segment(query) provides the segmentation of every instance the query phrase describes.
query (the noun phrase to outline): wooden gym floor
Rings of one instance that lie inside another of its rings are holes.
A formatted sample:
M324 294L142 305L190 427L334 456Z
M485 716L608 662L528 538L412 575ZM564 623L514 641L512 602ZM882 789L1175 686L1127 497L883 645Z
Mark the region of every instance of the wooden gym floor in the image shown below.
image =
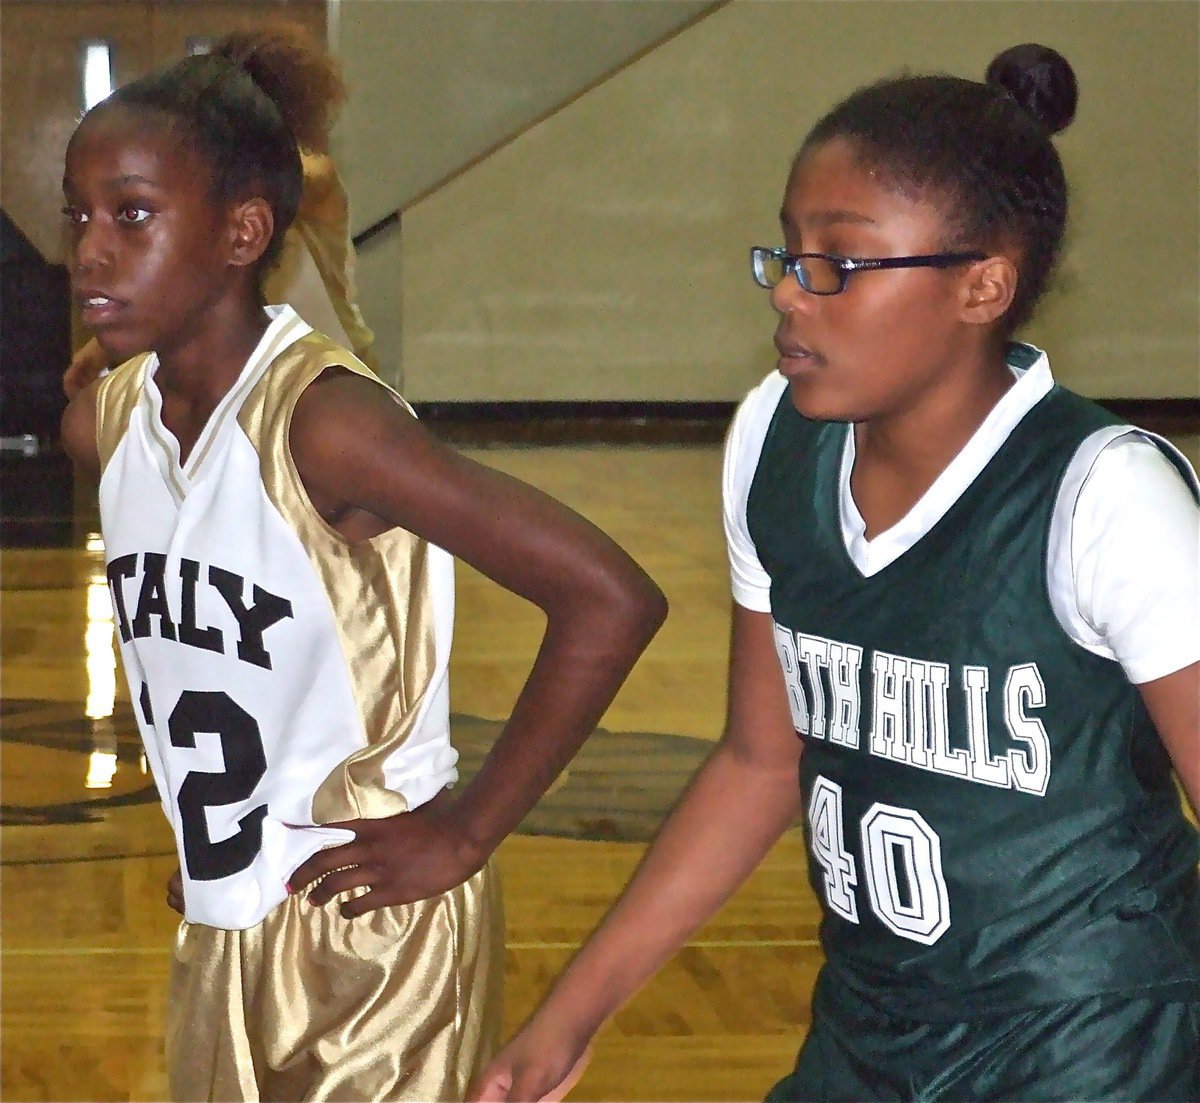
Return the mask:
M3 691L2 798L2 1075L0 1097L6 1100L161 1100L166 1092L161 1051L166 969L176 917L164 904L165 882L176 865L171 838L142 762L121 672L113 661L111 616L93 510L83 503L64 524L70 547L5 548L2 567ZM628 548L665 588L672 614L570 773L500 850L508 923L506 1024L515 1027L630 874L650 834L721 728L729 603L719 505L720 447L577 446L475 450L479 459L540 486L588 516ZM793 831L749 884L606 1030L573 1100L757 1100L790 1066L807 1021L809 995L820 955L815 943L816 907L806 884L799 835ZM517 693L540 634L541 614L461 564L451 678L456 737L470 770Z
M6 548L3 559L2 888L2 1097L6 1100L158 1100L166 1097L161 1048L166 971L175 918L164 902L165 882L176 864L172 844L142 761L122 678L113 661L111 616L93 510L83 504L59 526L69 547ZM583 512L627 547L662 585L673 607L668 621L567 776L500 850L508 920L506 1023L514 1028L626 880L648 837L722 725L729 600L719 506L719 446L576 446L476 450L480 459L531 482ZM789 1067L808 1023L810 992L821 957L816 942L817 905L806 884L801 840L795 830L784 837L748 884L607 1028L573 1100L757 1100ZM540 633L540 614L461 564L451 703L466 770L477 763L519 688ZM1197 437L1179 441L1196 462Z

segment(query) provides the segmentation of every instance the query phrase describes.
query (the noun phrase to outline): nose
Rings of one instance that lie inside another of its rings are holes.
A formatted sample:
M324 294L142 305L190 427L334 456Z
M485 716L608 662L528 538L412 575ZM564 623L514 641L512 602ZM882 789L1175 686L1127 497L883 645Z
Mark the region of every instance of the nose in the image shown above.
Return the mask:
M794 272L790 272L770 291L770 299L773 309L780 314L787 314L798 309L803 310L810 308L813 304L814 296L803 290Z
M101 223L94 218L75 227L72 246L73 270L81 274L95 271L108 266L112 261L111 241L109 235Z

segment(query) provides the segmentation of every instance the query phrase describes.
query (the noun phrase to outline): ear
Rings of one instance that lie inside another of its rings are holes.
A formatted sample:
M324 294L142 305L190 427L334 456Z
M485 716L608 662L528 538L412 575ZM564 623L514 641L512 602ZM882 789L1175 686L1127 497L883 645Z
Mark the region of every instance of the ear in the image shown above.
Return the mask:
M987 325L999 319L1012 304L1018 282L1017 268L1011 259L1003 255L995 255L982 261L974 262L967 271L962 287L960 318L968 324Z
M253 197L234 204L231 208L229 216L230 240L229 263L236 267L248 267L253 265L265 252L271 240L274 229L273 209L264 197Z

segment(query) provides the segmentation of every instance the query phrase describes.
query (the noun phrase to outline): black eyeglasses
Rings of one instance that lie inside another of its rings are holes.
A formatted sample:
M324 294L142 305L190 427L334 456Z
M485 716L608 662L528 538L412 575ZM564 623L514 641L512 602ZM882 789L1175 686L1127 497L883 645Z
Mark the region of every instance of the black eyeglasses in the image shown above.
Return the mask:
M844 291L850 274L861 271L916 268L920 267L945 268L986 258L986 254L975 252L953 252L886 258L853 258L821 253L790 254L784 248L751 247L751 262L753 278L759 286L773 290L792 272L804 290L815 295L834 295Z

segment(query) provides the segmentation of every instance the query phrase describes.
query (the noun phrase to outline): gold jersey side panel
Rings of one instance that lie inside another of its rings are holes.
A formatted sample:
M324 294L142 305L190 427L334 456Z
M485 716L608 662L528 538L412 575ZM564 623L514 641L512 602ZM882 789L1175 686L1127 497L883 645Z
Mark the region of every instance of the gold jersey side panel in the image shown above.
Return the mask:
M398 528L360 545L350 545L318 515L306 493L292 459L288 441L292 413L303 390L325 370L334 365L379 382L372 372L347 352L315 332L294 343L280 355L243 404L238 421L260 455L262 477L269 498L298 535L329 598L367 736L367 746L344 761L319 788L312 801L315 823L392 815L409 809L405 797L385 786L384 763L429 716L427 696L437 669L434 611L426 575L429 546L422 538Z
M374 910L352 921L341 917L338 906L361 889L316 909L302 893L289 897L252 928L231 930L184 922L180 925L171 971L166 1044L171 1098L182 1100L460 1100L495 1048L500 1020L503 970L503 915L495 868L491 861L465 883L429 900ZM367 746L342 762L317 790L312 807L317 823L406 812L406 798L385 787L385 763L431 715L428 698L438 669L435 611L428 581L431 554L445 555L407 531L396 530L352 548L316 515L291 460L287 434L297 398L331 364L374 378L358 360L317 334L309 334L278 355L239 409L238 424L256 448L267 497L296 532L330 603L367 736ZM145 357L105 378L98 398L99 442L103 464L115 453L142 392Z
M145 368L151 354L139 354L100 379L97 392L96 426L101 474L115 452L128 427L130 418L140 399Z

